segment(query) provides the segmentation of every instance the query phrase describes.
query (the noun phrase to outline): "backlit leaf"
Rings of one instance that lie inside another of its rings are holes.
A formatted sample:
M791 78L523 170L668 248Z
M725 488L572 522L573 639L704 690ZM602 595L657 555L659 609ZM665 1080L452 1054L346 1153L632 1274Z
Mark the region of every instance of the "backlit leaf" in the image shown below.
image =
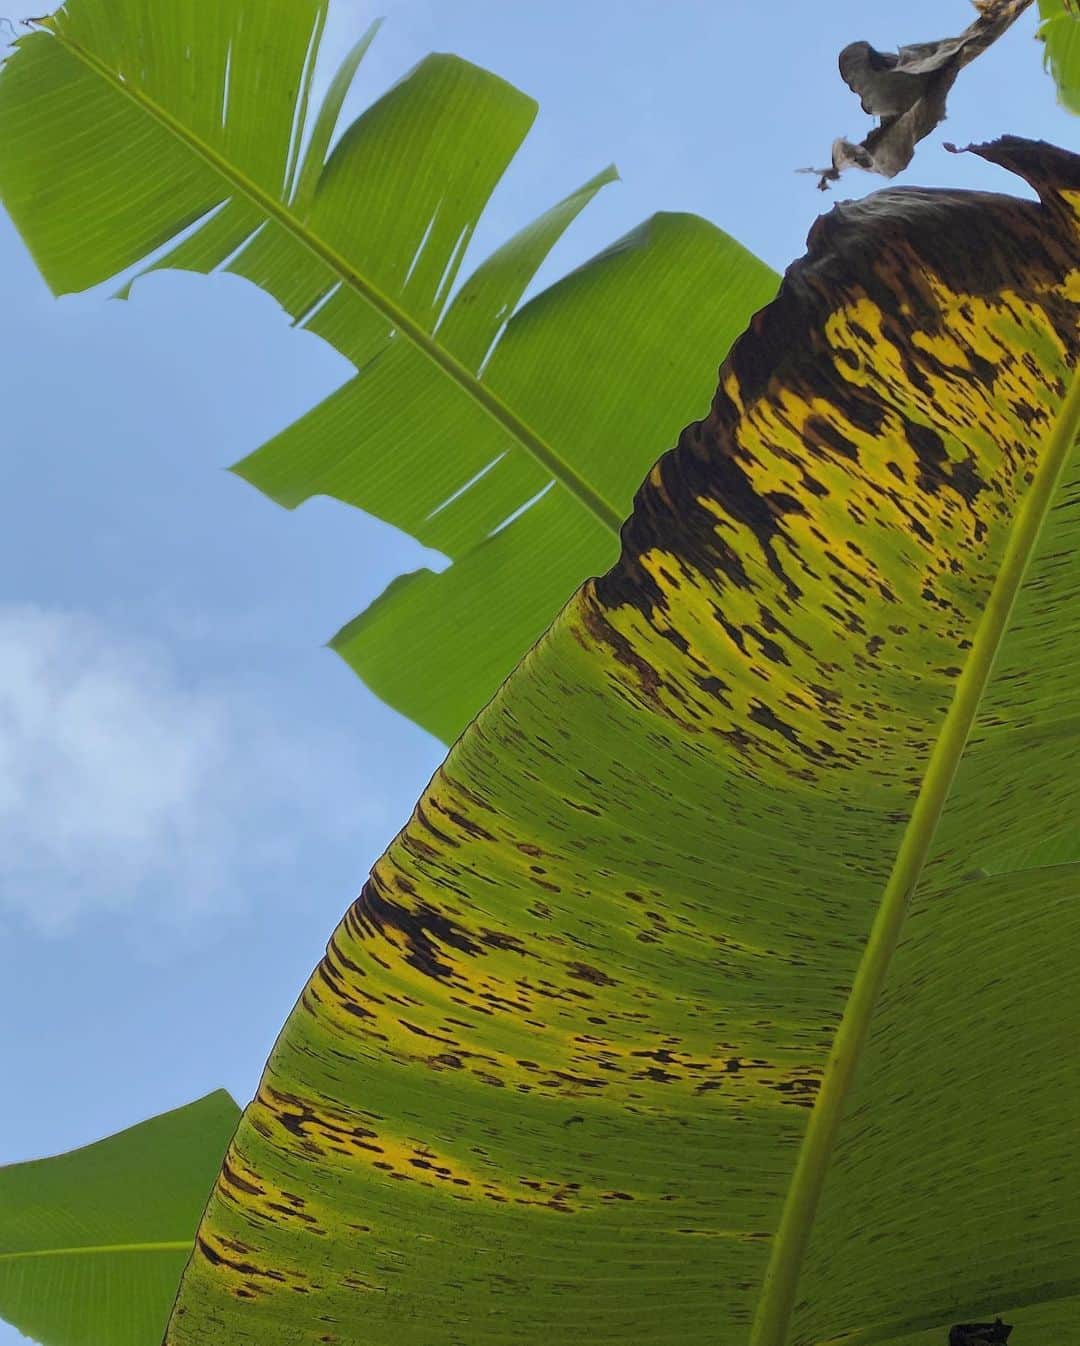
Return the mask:
M688 426L639 491L617 565L581 589L457 744L336 932L277 1043L211 1199L168 1333L169 1346L468 1346L563 1342L701 1343L879 1341L989 1316L1062 1324L1045 1306L1080 1293L1080 1199L1074 1153L1080 916L1080 693L1075 674L1080 615L1080 500L1078 344L1080 159L1013 138L979 152L1031 180L1043 203L982 194L894 190L836 209L814 228L809 251L725 362L710 415Z
M438 736L450 741L488 698L583 577L607 568L617 556L617 532L658 444L672 439L690 407L707 405L717 364L752 313L775 293L775 274L712 224L686 215L659 215L522 308L523 295L555 243L615 172L607 168L502 244L453 292L474 227L534 120L536 103L505 81L454 56L430 55L345 128L328 154L342 105L375 32L370 29L349 54L302 137L328 0L71 0L41 31L21 40L0 76L0 196L54 291L83 289L138 265L238 273L272 294L299 325L331 342L359 371L323 403L235 466L238 473L286 508L323 493L377 515L450 558L450 568L395 584L332 645L380 695Z
M1039 9L1043 22L1039 33L1045 44L1046 62L1057 84L1060 102L1073 113L1080 113L1080 11L1073 0L1039 0Z
M221 1091L70 1153L0 1168L0 1315L28 1336L49 1346L158 1346L210 1187L241 1112L228 1093Z

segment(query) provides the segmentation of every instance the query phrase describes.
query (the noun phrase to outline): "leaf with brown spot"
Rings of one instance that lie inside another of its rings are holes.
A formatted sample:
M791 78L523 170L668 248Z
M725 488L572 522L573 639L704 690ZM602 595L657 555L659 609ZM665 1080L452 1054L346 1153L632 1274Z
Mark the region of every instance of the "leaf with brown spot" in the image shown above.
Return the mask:
M1080 921L1080 686L1080 463L1071 442L1080 417L1080 158L1010 138L977 152L1030 180L1041 202L974 193L888 190L824 216L781 289L724 361L712 406L653 467L624 526L618 564L583 587L455 747L332 939L331 955L286 1023L234 1144L248 1184L301 1194L322 1235L220 1184L203 1221L211 1246L244 1245L244 1261L302 1280L304 1297L262 1281L253 1300L232 1295L227 1270L196 1257L186 1273L167 1346L303 1346L329 1320L345 1346L526 1346L547 1341L725 1346L871 1342L1001 1314L1020 1325L1027 1304L1075 1293L1080 1207L1073 1142ZM538 853L551 890L538 920L534 882ZM449 1053L463 1068L433 1069L433 1054ZM358 1295L355 1277L385 1289Z

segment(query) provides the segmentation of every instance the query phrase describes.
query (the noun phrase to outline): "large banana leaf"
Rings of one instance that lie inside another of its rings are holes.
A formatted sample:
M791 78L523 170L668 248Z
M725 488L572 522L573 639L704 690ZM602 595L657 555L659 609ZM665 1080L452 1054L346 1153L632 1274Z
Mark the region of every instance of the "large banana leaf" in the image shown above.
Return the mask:
M715 227L687 215L659 215L516 313L522 295L562 232L613 173L601 173L496 250L449 298L476 221L534 119L535 103L499 78L451 56L430 56L345 130L328 156L336 124L373 30L350 53L317 113L307 116L327 0L74 0L22 42L0 77L0 195L54 291L85 289L171 245L152 265L239 273L271 292L300 325L332 342L360 371L329 399L236 467L239 473L288 508L320 492L377 514L453 560L444 574L423 571L401 580L332 644L381 696L447 741L472 717L582 579L611 565L636 484L692 407L706 407L719 361L752 313L775 293L774 273Z
M1039 0L1039 9L1042 20L1040 35L1045 45L1046 62L1057 84L1061 103L1073 113L1080 113L1080 12L1074 0Z
M1080 383L1079 158L1013 138L978 151L1033 183L1042 204L997 195L891 190L833 211L812 233L810 251L727 359L709 417L688 427L641 487L616 566L582 588L457 744L336 932L277 1043L217 1180L166 1338L172 1346L476 1346L558 1342L715 1343L897 1340L1000 1312L1017 1324L1014 1342L1079 1343L1080 1187L1075 1159L1080 911L1080 698L1075 673L1080 624Z
M220 1091L79 1150L55 1157L0 1168L0 1314L27 1335L50 1346L153 1346L160 1341L208 1192L241 1112L228 1093Z

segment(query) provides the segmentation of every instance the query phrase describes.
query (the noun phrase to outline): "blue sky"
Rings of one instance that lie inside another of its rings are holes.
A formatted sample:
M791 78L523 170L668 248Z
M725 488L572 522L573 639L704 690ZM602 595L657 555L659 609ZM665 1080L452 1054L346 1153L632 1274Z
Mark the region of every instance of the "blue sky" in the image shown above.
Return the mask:
M223 1085L245 1101L277 1031L334 925L442 756L441 746L377 701L321 643L401 572L431 558L407 537L335 501L317 500L287 514L223 469L330 393L351 371L318 337L294 331L273 302L239 278L157 274L138 284L128 304L95 294L52 300L7 219L0 214L0 402L5 448L0 465L0 969L0 1075L8 1089L0 1130L0 1164L71 1148ZM336 0L326 47L330 64L378 12L388 19L362 70L352 109L359 110L430 50L450 50L493 70L540 99L540 119L476 234L472 260L613 159L622 174L571 230L538 277L544 286L659 209L700 212L780 269L797 256L818 210L883 184L854 173L827 199L793 169L825 162L836 134L863 135L868 123L836 74L836 52L855 37L887 46L959 32L973 13L965 0L862 1L718 0L517 0ZM1060 110L1041 67L1033 13L959 81L947 127L924 144L902 183L1013 189L1000 171L940 146L1014 132L1076 145L1076 122ZM20 1339L0 1325L0 1344Z

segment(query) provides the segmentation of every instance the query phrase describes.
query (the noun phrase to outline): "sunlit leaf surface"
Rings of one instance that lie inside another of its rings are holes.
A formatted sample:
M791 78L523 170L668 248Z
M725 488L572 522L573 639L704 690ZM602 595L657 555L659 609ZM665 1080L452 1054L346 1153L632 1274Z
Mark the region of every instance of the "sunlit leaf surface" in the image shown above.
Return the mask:
M170 1346L469 1346L559 1342L744 1343L763 1304L762 1283L815 1100L841 1104L839 1134L795 1302L794 1342L885 1340L1001 1312L1055 1325L1055 1343L1080 1340L1053 1305L1080 1292L1080 1205L1075 1158L1077 983L1073 965L1080 918L1080 694L1075 673L1080 624L1080 462L1070 458L1057 487L1045 464L1069 457L1080 399L1066 392L1078 353L1080 159L1049 147L1011 139L979 151L1031 180L1043 202L966 193L889 190L826 215L801 261L725 362L710 414L688 426L639 491L616 566L581 589L452 751L338 929L281 1035L222 1169L168 1333ZM818 1087L875 916L957 687L967 686L990 630L998 653L876 1010L847 1007L870 1028L854 1091ZM1049 482L1012 617L979 629L1041 495Z

